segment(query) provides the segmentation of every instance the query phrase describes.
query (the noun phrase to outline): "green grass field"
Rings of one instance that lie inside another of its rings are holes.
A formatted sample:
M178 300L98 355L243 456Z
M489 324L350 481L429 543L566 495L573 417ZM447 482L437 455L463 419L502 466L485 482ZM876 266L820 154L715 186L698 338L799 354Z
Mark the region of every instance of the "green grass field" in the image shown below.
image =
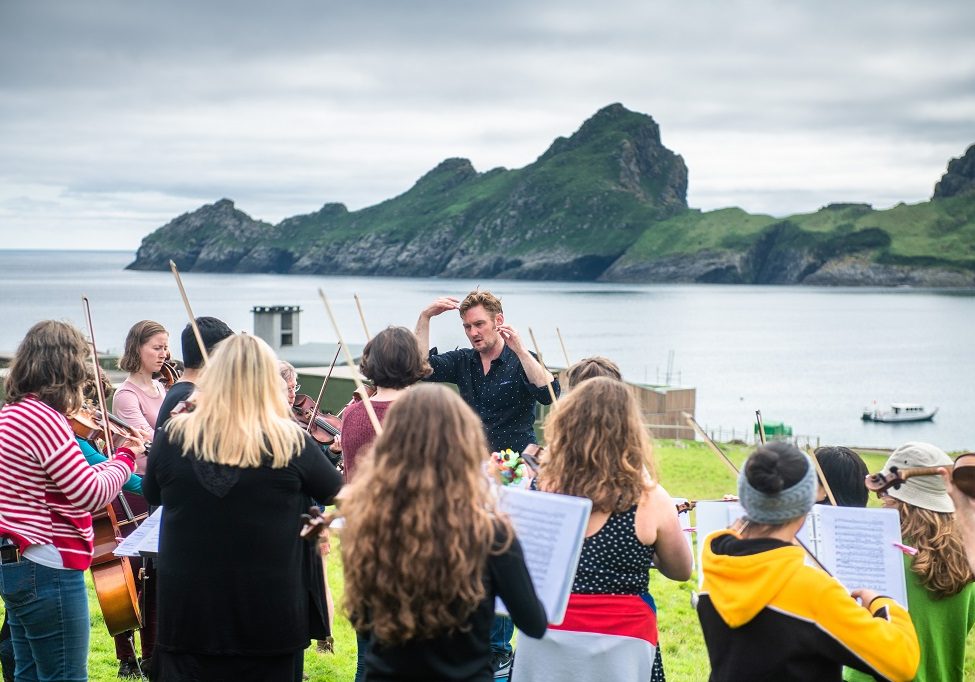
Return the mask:
M696 577L686 583L673 583L654 573L651 577L651 590L657 603L664 663L670 682L697 682L706 678L708 667L707 656L696 615L690 605L691 592L696 584ZM658 441L656 449L662 483L672 495L692 499L714 499L735 491L735 481L728 469L702 444L681 441ZM319 654L312 648L305 653L305 670L311 681L324 682L351 681L354 675L355 653L355 637L347 621L339 614L335 623L336 651L334 655ZM117 667L112 639L108 636L93 593L89 587L92 629L89 677L96 682L114 680ZM328 577L339 612L343 585L339 542L333 540L333 552L329 559ZM965 679L975 679L975 634L969 633ZM871 471L879 471L887 455L878 453L864 456ZM740 464L749 451L743 447L728 446L727 451L732 459Z

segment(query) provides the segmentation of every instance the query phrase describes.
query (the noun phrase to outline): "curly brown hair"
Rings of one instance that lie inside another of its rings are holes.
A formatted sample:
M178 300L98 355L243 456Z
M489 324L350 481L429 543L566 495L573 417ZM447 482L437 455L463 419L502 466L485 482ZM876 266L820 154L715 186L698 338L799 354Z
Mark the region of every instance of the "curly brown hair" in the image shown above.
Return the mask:
M455 392L436 384L420 384L410 389L391 406L385 417L382 434L377 438L341 505L346 524L342 537L345 578L344 604L354 628L369 631L381 642L395 644L468 629L468 619L487 594L483 581L488 554L504 552L513 534L509 522L496 515L488 481L482 469L489 452L479 418Z
M82 389L90 374L86 361L90 354L88 342L78 329L66 322L47 320L37 323L29 330L16 351L5 382L6 400L14 404L31 394L63 414L73 414L83 403Z
M605 377L594 377L583 382L555 405L544 427L548 445L539 471L539 485L544 490L589 498L593 503L594 510L609 513L626 511L636 504L657 478L651 440L634 397L626 385L619 381ZM649 472L651 483L646 480L644 469Z
M404 327L390 326L380 332L365 345L360 363L360 372L378 387L397 389L405 388L432 374L432 369L425 356L421 351L415 334Z
M890 504L900 512L902 537L918 550L912 561L911 569L918 577L922 585L937 599L944 599L959 593L969 583L975 580L967 560L964 546L953 513L938 512L922 508L890 498Z

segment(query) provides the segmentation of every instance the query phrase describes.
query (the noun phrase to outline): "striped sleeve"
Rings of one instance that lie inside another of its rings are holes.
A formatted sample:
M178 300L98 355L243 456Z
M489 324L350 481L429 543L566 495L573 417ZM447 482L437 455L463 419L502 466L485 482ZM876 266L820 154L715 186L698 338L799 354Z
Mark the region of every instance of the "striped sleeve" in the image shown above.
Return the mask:
M34 453L40 465L50 479L72 505L90 512L103 508L118 494L132 472L128 463L122 460L112 460L96 467L89 466L75 438L64 417L52 411L47 415L37 404L30 406L35 440L37 448Z

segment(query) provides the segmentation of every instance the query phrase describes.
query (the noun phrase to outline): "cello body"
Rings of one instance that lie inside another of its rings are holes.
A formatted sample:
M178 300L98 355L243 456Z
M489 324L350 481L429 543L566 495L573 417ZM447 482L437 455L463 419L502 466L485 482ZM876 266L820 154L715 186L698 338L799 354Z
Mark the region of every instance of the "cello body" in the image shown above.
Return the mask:
M110 506L93 515L94 549L91 570L96 594L108 631L113 636L123 632L141 628L142 622L134 573L127 557L117 557L112 553L118 545L118 525L114 510Z

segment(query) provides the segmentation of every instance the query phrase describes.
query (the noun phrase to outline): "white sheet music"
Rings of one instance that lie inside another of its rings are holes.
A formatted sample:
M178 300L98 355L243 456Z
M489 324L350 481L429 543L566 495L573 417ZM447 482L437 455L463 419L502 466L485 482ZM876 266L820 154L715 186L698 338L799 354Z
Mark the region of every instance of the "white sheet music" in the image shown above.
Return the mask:
M537 594L544 607L550 623L559 625L564 617L582 547L592 504L589 499L506 487L499 490L499 508L509 515L524 552L526 564ZM499 613L509 613L499 598L496 608Z
M813 540L817 556L827 569L848 589L869 588L894 599L906 609L907 605L906 578L902 552L894 545L902 541L898 511L893 509L836 507L824 505L815 505L810 515L815 536Z
M159 527L161 523L163 508L159 507L134 530L129 536L125 538L113 552L115 556L124 557L141 557L143 552L154 556L158 554Z

